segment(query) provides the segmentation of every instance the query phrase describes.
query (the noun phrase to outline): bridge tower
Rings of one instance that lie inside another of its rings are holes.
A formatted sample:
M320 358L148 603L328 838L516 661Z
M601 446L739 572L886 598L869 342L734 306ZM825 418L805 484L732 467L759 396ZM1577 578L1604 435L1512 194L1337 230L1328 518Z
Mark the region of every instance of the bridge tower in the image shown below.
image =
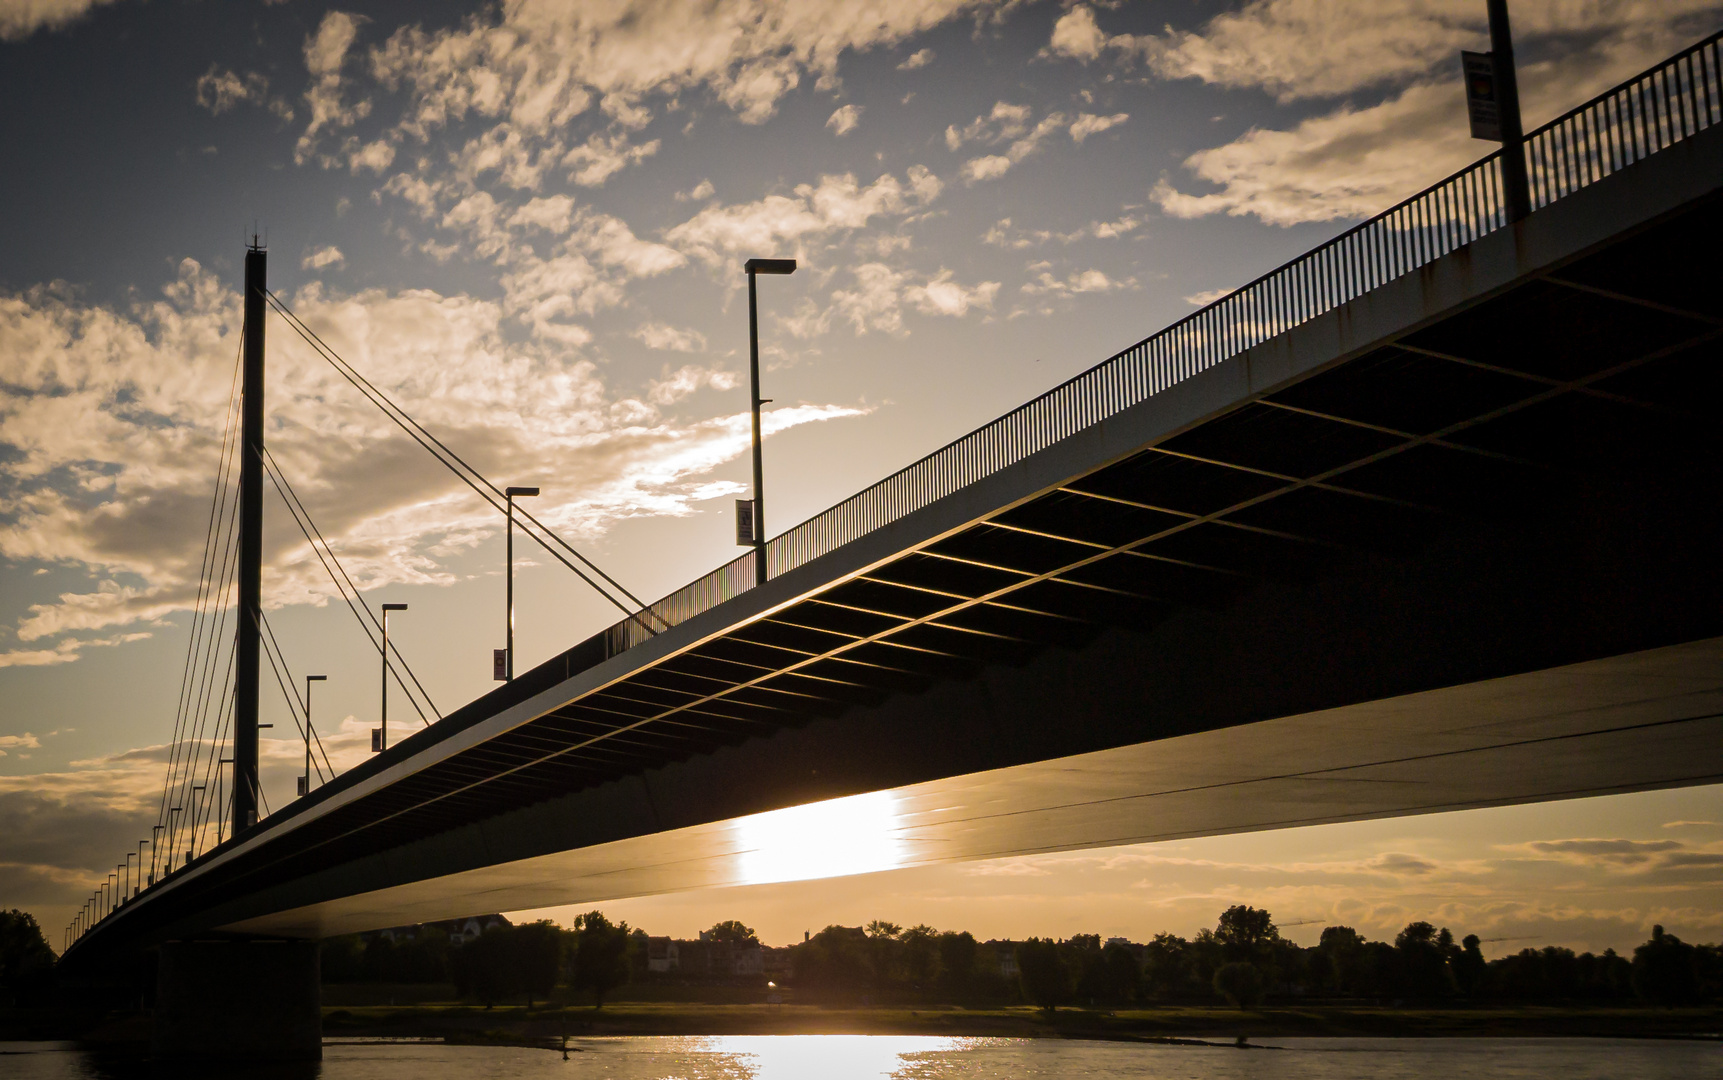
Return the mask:
M240 537L233 743L233 790L231 834L237 838L256 824L258 808L261 549L263 490L266 252L254 236L244 261L241 470L240 491Z

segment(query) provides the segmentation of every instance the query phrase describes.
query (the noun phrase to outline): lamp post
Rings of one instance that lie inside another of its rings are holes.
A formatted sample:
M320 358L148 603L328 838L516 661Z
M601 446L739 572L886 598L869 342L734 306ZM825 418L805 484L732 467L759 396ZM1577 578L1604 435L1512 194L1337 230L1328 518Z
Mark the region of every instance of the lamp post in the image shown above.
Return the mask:
M756 287L756 274L789 275L797 269L796 261L792 259L756 259L748 259L744 264L748 279L750 354L750 377L752 424L753 503L751 517L751 536L755 553L755 576L757 585L763 585L767 580L765 533L763 513L763 475L761 437L761 406L771 400L760 398Z
M188 866L195 856L199 824L196 805L198 794L206 790L204 784L192 787L190 812L187 819L188 823L188 832L186 858L185 862Z
M516 497L537 497L540 493L539 487L511 486L506 488L507 516L507 533L506 550L507 572L507 621L505 681L512 681L514 674L514 613L512 567L513 503Z
M409 610L406 603L384 603L382 607L382 669L381 726L373 732L373 753L381 752L387 748L387 685L390 671L388 653L388 621L390 613Z
M134 897L141 892L144 882L144 871L142 860L143 848L148 841L140 840L138 844L137 858L138 862L137 877L134 886Z
M152 858L152 863L148 881L151 886L155 883L157 860L161 850L160 845L155 841L158 833L165 831L165 825L154 825L152 829L150 842Z
M327 675L306 675L305 709L306 715L304 773L300 780L298 795L303 797L310 793L310 778L312 770L311 743L313 735L311 705L311 683L318 681L327 681Z

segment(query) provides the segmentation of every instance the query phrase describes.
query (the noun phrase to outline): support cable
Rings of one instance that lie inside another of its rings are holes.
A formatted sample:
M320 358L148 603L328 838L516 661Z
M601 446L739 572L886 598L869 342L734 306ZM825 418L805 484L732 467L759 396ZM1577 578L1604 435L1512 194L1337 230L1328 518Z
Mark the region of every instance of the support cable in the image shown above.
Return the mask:
M278 465L265 449L265 463L267 472L309 545L375 649L381 654L381 625L376 616L362 600L359 590L345 570ZM442 715L394 643L390 643L390 651L432 711L441 720ZM424 725L428 727L429 723L410 690L391 666L398 685L406 695ZM371 634L374 627L378 634Z
M324 766L329 766L327 779L333 779L334 772L320 738L313 728L309 728L309 716L306 703L300 700L297 689L298 684L287 663L285 655L265 617L262 622L267 642L266 648L274 648L271 664L275 665L275 658L279 657L280 669L275 675L289 706L297 727L302 713L306 718L306 726L297 728L302 739L309 737L323 754L323 764L318 764L316 757L312 756L312 764L317 769L319 780L326 782L324 776ZM285 684L281 683L285 673Z
M188 704L192 670L199 641L216 542L216 524L228 473L228 458L233 432L243 348L243 329L236 354L215 483L212 493L200 570L199 584L182 671L182 680L170 745L170 760L164 773L163 788L159 802L157 825L163 825ZM159 852L152 833L150 875L152 882L158 868Z
M506 494L433 435L347 362L307 326L272 292L266 290L265 295L275 309L305 341L398 426L499 512L506 512ZM543 537L534 535L545 550L631 619L637 622L650 634L657 634L657 630L644 621L643 615L650 615L668 628L670 624L642 601L524 508L516 508L517 515L543 532L545 536L572 555L635 605L632 610L564 557Z

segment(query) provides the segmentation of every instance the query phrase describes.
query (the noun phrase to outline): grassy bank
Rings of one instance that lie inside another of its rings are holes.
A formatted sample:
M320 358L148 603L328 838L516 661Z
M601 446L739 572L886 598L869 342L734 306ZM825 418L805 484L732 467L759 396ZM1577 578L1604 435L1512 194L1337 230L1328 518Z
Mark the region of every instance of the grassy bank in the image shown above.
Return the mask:
M1314 1037L1441 1037L1516 1036L1717 1037L1723 1030L1723 1007L1680 1009L1552 1007L1406 1008L1362 1006L1288 1006L1245 1010L1199 1007L1099 1010L1061 1009L1052 1015L1027 1007L968 1009L626 1002L602 1008L551 1006L529 1010L522 1006L483 1008L454 1004L325 1008L325 1036L426 1037L465 1041L538 1041L568 1036L792 1034L896 1034L1119 1039Z

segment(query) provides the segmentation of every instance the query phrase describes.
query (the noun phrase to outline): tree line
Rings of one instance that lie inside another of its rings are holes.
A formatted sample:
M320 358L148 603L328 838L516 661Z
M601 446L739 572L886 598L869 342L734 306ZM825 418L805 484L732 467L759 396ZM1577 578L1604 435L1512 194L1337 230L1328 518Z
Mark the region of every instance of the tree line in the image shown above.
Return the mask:
M1600 955L1558 947L1530 948L1486 962L1477 934L1460 939L1426 921L1411 922L1390 941L1371 941L1350 926L1329 926L1306 948L1283 938L1269 911L1238 904L1222 912L1215 926L1189 939L1163 932L1144 944L1102 940L1097 934L982 943L970 933L875 921L863 927L830 926L786 950L780 978L800 1001L839 1003L1006 1004L1119 1006L1227 1001L1244 1009L1267 1000L1615 1002L1635 999L1658 1005L1682 1005L1723 996L1723 946L1688 944L1660 927L1627 958L1607 949ZM324 944L324 978L331 982L452 982L460 996L486 1002L547 1000L560 985L599 1004L626 982L690 978L649 972L646 934L593 911L565 930L550 922L496 928L465 944L452 944L440 934L393 942L380 935L334 939ZM732 919L707 932L708 939L738 948L760 945L753 930Z

